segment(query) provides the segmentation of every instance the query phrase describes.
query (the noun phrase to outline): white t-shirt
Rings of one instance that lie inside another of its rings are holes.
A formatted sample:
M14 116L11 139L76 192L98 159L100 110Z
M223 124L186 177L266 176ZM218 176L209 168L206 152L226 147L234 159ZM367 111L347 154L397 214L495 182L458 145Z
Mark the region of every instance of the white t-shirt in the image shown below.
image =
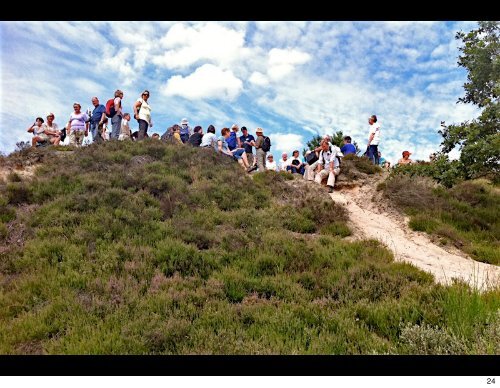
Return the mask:
M369 143L372 145L378 145L380 141L380 126L378 122L372 124L368 127L370 127L369 138L373 132L374 134L373 140Z
M282 158L279 162L279 170L284 171L286 171L288 166L290 165L291 161L290 159L287 159L285 162Z
M269 160L266 160L265 169L268 170L277 171L277 168L276 161L273 160L273 162L269 162Z
M149 124L151 124L151 108L147 101L141 98L140 98L136 101L141 102L141 104L138 112L138 116L140 120L141 119L145 121Z
M129 125L129 121L123 118L121 122L120 135L124 135L129 136L131 135L131 133Z

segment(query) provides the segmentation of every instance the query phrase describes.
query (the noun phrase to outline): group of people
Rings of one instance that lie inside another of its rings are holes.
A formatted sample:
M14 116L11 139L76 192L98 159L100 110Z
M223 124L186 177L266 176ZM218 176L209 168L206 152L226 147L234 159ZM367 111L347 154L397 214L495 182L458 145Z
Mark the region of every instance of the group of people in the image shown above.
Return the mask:
M270 139L265 136L262 128L256 128L254 137L245 126L241 126L241 135L237 134L240 129L237 124L222 128L218 137L214 125L209 125L205 134L201 126L191 127L187 118L183 118L180 122L169 127L163 135L154 132L151 137L163 141L186 144L197 147L210 148L237 161L247 172L271 170L301 174L307 180L319 183L326 177L329 191L333 190L335 178L340 172L341 158L345 155L358 153L350 136L344 137L344 145L340 148L332 144L330 136L325 136L318 147L313 150L307 151L304 157L300 158L299 150L293 150L291 159L286 152L278 163L274 160L274 156L270 153ZM119 89L114 92L114 97L107 101L106 105L101 104L98 97L92 97L91 101L94 108L82 113L81 106L77 101L73 105L73 110L65 127L60 129L54 121L55 115L50 112L46 117L47 121L40 117L27 130L33 134L32 146L43 144L59 145L68 136L69 144L80 146L91 131L93 142L99 143L105 140L141 140L148 137L148 129L153 127L152 110L149 100L150 92L145 89L133 105L133 116L138 125L138 130L133 133L130 127L131 114L123 109L123 91ZM376 114L368 118L369 128L367 148L365 154L374 164L389 168L391 164L385 160L378 149L380 141L380 128ZM410 152L405 151L398 164L411 164ZM111 131L106 132L110 125Z

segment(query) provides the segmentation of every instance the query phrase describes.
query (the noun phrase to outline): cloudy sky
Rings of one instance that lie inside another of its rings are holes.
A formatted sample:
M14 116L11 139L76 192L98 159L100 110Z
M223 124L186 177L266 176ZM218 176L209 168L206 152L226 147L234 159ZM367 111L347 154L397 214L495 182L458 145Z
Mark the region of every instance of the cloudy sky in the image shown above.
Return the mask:
M217 130L235 123L247 126L252 134L258 125L271 137L273 154L303 148L311 136L341 130L364 148L367 142L368 118L372 113L378 116L382 134L380 148L387 159L395 162L405 149L411 150L414 159L428 159L429 154L439 148L440 138L438 131L441 119L451 123L473 118L478 114L474 107L455 103L462 95L467 73L456 65L459 52L454 37L457 30L469 31L477 26L473 22L146 22L0 22L0 71L2 84L0 90L0 152L7 153L14 151L16 141L31 139L25 129L38 117L53 112L59 125L67 123L74 102L80 102L83 110L91 106L91 96L97 96L104 104L118 88L123 89L125 109L132 112L132 105L144 89L149 89L154 125L150 131L163 133L167 127L187 116L192 126L214 124Z

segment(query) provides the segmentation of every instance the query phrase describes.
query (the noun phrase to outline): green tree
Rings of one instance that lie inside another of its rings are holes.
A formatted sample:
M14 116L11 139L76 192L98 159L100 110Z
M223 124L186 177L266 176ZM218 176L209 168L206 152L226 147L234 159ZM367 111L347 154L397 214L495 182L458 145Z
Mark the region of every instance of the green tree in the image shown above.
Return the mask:
M307 148L303 149L303 156L307 150L312 150L318 147L319 147L320 144L323 137L319 135L315 135L311 140L306 143L307 144ZM341 148L344 144L343 143L344 133L341 130L337 131L332 135L330 135L333 144ZM356 142L352 142L356 149L356 152L359 152L359 148Z
M455 125L445 126L441 133L443 140L441 144L443 153L447 154L458 145L461 151L460 162L464 178L469 179L485 176L489 176L497 180L499 175L500 157L500 111L498 99L500 92L500 26L498 21L480 21L479 28L466 33L461 31L456 34L456 38L462 41L461 54L458 59L458 65L465 68L468 72L467 81L464 85L465 97L459 98L458 102L476 104L482 111L478 118Z

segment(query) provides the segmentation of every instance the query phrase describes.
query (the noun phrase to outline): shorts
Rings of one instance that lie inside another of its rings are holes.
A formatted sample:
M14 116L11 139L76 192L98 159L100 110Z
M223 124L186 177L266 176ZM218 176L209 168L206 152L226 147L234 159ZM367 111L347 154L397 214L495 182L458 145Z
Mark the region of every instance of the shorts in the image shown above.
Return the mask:
M234 152L233 153L233 158L236 160L238 160L242 158L242 154L245 153L244 149L239 149Z

